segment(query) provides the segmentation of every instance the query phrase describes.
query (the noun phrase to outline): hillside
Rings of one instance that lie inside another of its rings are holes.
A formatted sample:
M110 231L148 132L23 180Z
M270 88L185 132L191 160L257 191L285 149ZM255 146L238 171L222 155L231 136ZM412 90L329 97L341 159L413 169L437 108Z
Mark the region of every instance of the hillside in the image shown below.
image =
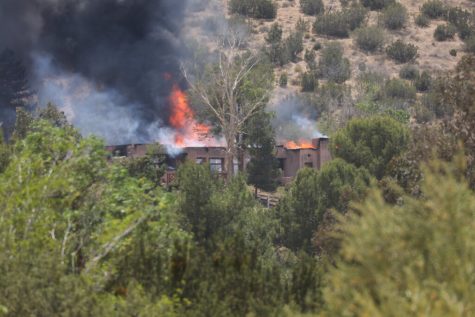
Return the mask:
M346 83L354 84L354 79L362 70L369 71L375 71L390 77L397 77L403 64L398 64L388 58L383 50L373 53L365 53L355 45L352 34L347 38L340 38L330 37L314 32L311 27L316 18L302 13L300 0L276 0L277 14L275 19L269 20L247 18L246 21L251 27L250 45L255 48L259 48L265 45L265 38L270 27L275 23L279 23L283 30L283 39L295 30L298 22L301 18L308 23L308 28L304 35L303 43L305 49L311 50L316 42L324 45L329 41L339 42L344 47L344 56L349 59L351 67L351 80ZM447 23L441 19L433 19L427 27L418 27L414 20L420 13L420 8L423 2L412 0L401 0L400 2L407 10L408 18L403 28L399 30L385 30L385 43L387 44L399 39L418 47L418 56L415 63L421 71L427 71L434 73L450 70L458 63L464 54L464 42L457 36L446 41L436 41L433 35L437 26ZM219 21L224 16L229 17L227 0L212 0L210 1L202 1L200 6L195 6L188 18L187 26L185 33L195 38L207 34L200 27L214 24L218 27L222 26ZM289 63L281 67L276 67L276 74L288 73L289 91L298 91L301 74L306 68L302 51L298 61ZM444 2L449 6L471 10L475 9L475 2L467 0L449 0ZM332 0L323 0L326 12L334 12L342 9L340 1ZM366 20L366 25L377 25L381 11L370 11ZM453 56L449 53L453 49L457 50L457 55ZM317 61L320 56L321 51L317 51Z

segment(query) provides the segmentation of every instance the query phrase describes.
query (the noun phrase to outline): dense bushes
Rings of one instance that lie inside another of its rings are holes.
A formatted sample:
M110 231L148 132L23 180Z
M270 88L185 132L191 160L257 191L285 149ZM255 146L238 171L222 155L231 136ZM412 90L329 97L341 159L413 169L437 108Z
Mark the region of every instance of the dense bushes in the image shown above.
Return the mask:
M283 72L279 78L279 86L282 87L287 87L288 82L288 78L287 73Z
M229 11L233 14L237 14L253 18L262 19L274 19L276 15L277 11L277 7L272 0L231 0L229 3Z
M366 18L367 13L366 9L358 5L354 5L349 7L345 8L341 11L332 13L333 12L326 13L318 16L314 24L314 31L320 34L337 37L343 38L349 36L349 32L355 29L363 24Z
M431 86L432 82L432 78L428 72L424 71L415 79L414 84L415 88L420 92L424 92L429 90Z
M421 13L426 16L432 19L443 18L446 14L447 10L445 5L442 1L438 0L430 0L428 1L422 5L421 9Z
M418 49L415 45L411 44L406 44L401 40L397 40L391 44L386 48L386 52L389 57L399 63L406 63L412 61L417 57L417 53Z
M414 80L419 76L419 72L418 68L414 65L408 64L410 65L404 65L401 69L399 73L399 77L403 79L410 80Z
M274 23L269 30L267 35L265 38L266 42L270 44L276 44L281 42L282 38L283 31L281 26L277 23Z
M447 24L445 25L438 25L434 32L434 38L438 41L445 41L448 39L453 39L456 33L456 27L451 24Z
M396 30L401 29L405 25L407 18L407 10L402 4L398 3L394 3L383 10L381 18L382 24L387 28L392 30Z
M266 52L270 60L275 64L282 66L286 64L290 61L296 61L298 56L303 50L303 34L297 31L292 33L286 38L282 41L282 29L279 24L275 23L271 27L265 39L269 45L266 49Z
M419 14L415 19L415 24L420 27L428 27L430 23L430 18L423 14Z
M308 15L316 15L324 12L324 5L322 0L301 0L300 3L301 8L302 12Z
M348 79L349 79L351 73L349 60L343 57L343 49L339 43L335 42L331 42L322 50L322 54L318 66L318 73L321 77L337 83L342 83Z
M475 53L475 35L474 35L465 40L465 47L466 51L470 52L471 53Z
M374 26L369 27L365 27L355 30L354 35L355 33L355 41L359 48L365 51L369 52L373 52L378 50L382 47L384 43L385 37L383 30Z
M286 52L286 53L291 61L295 62L298 56L298 54L302 52L304 48L303 45L303 34L299 32L296 32L292 33L285 39L284 44L284 48Z
M398 79L389 79L385 84L382 90L382 94L384 98L390 99L411 100L415 100L416 96L416 91L414 87L406 82L402 80Z
M318 86L318 82L316 78L315 79L315 74L312 72L307 72L303 74L302 73L301 82L301 91L304 92L315 92Z
M362 5L369 8L372 10L379 10L384 8L394 3L396 1L394 0L361 0Z

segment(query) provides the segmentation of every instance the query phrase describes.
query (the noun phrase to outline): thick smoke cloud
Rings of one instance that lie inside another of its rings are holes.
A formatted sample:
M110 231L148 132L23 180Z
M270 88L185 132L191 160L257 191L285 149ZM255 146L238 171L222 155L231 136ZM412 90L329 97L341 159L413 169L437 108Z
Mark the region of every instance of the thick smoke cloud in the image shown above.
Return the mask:
M88 125L98 125L102 119L114 128L108 117L114 112L128 115L135 122L129 127L136 129L127 135L139 134L140 140L145 141L152 125L156 125L158 121L165 125L168 114L167 98L171 83L164 78L165 73L178 74L178 59L182 50L179 36L185 13L186 0L0 0L0 49L9 48L15 51L24 61L40 99L45 98L60 100L65 99L61 94L71 93L68 89L62 91L58 85L54 84L55 90L51 88L51 80L55 83L63 81L71 82L71 78L89 87L89 94L101 97L84 99L93 101L108 100L101 105L86 104L80 107L71 102L75 120L83 130L88 130ZM48 62L48 67L43 66L45 58ZM106 139L112 141L104 130ZM100 114L104 118L97 118ZM125 141L138 141L130 139Z

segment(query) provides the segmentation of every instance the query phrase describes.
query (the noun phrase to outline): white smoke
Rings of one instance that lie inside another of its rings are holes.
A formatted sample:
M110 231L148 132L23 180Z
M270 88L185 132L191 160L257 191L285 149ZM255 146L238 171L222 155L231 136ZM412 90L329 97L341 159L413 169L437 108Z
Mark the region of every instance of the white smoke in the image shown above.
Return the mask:
M317 114L316 112L305 98L299 95L290 95L282 98L269 106L269 110L275 113L273 124L277 137L277 141L280 142L306 140L310 140L313 138L323 137L324 136L319 130L317 124Z
M33 58L35 74L35 86L37 90L39 104L44 105L50 102L58 106L66 115L69 121L80 130L83 135L96 135L102 137L109 144L144 143L157 141L159 137L165 138L165 133L159 133L162 122L156 122L148 127L141 126L141 121L136 110L138 105L128 104L118 91L111 89L102 89L78 74L69 73L54 66L51 56L35 54ZM153 131L156 140L146 133L139 133L139 130Z

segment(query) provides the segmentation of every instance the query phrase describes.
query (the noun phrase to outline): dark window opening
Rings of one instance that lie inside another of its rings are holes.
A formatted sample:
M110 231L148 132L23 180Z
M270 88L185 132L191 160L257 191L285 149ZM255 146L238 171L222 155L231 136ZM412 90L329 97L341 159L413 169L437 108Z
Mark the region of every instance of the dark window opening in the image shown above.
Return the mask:
M223 171L223 159L219 158L210 158L209 162L210 164L210 168L212 172L222 173Z

